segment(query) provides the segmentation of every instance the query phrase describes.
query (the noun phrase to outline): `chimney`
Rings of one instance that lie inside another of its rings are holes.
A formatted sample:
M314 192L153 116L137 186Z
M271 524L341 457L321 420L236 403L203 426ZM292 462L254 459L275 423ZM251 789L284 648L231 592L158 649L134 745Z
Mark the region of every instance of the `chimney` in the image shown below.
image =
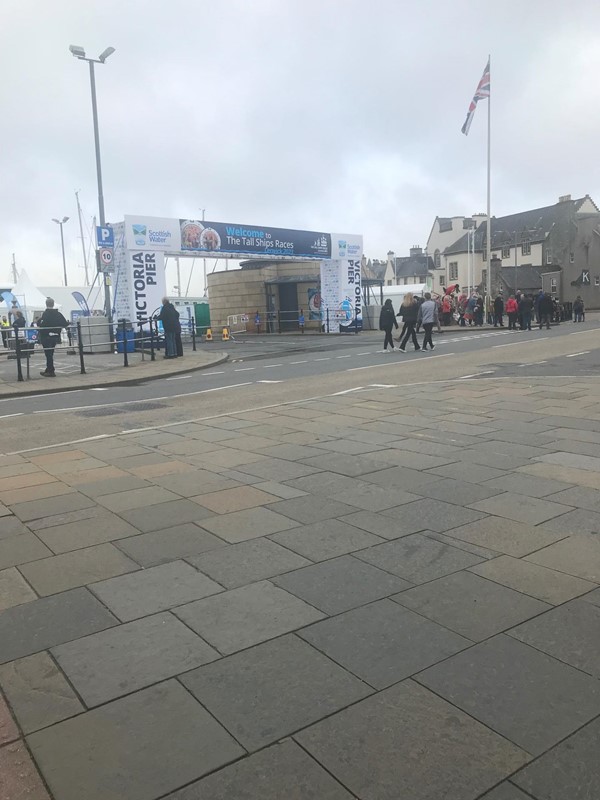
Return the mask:
M558 201L559 203L570 202L572 198L571 199L571 194L565 194L567 195L559 196Z
M414 245L416 246L411 247L410 250L410 257L412 257L419 256L423 254L422 248L419 246Z

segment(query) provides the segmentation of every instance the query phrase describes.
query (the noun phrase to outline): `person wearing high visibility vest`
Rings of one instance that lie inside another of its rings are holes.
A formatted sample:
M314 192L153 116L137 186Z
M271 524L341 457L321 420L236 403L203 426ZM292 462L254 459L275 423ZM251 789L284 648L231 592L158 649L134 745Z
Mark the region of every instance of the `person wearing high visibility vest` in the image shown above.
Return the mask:
M6 349L7 346L8 332L10 329L10 324L6 316L2 316L2 318L0 321L0 329L2 340L3 345Z

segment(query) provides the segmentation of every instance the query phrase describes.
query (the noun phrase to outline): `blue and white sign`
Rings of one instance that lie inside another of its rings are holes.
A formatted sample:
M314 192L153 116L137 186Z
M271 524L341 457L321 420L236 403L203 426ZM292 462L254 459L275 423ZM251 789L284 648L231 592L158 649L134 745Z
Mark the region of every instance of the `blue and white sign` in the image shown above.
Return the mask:
M108 227L96 226L97 237L97 241L98 247L114 247L114 232L112 228Z

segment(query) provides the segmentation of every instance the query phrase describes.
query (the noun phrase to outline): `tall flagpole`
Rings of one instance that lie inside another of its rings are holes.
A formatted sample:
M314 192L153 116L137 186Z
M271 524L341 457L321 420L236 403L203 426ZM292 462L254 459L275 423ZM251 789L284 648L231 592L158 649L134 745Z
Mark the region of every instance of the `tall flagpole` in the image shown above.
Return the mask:
M491 79L490 82L490 90L488 98L488 118L487 141L487 229L486 233L487 247L487 282L486 291L487 295L485 313L487 319L488 306L491 302L491 252L492 248L491 233ZM491 75L491 56L489 56L488 61L490 68L490 77Z

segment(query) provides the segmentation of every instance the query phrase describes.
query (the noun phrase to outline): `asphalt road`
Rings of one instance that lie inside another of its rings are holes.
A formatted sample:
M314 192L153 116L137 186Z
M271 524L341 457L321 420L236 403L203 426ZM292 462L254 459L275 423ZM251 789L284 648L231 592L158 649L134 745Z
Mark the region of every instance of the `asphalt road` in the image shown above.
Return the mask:
M503 378L543 375L600 375L600 323L590 322L579 325L564 323L549 330L511 333L505 329L446 333L436 338L435 352L382 353L380 337L368 334L329 341L320 338L302 344L304 352L277 336L262 343L258 340L230 346L230 361L216 368L135 385L80 390L0 400L0 427L4 452L13 452L91 436L98 436L283 402L287 402L339 391L350 391L360 386L386 385L454 379Z

